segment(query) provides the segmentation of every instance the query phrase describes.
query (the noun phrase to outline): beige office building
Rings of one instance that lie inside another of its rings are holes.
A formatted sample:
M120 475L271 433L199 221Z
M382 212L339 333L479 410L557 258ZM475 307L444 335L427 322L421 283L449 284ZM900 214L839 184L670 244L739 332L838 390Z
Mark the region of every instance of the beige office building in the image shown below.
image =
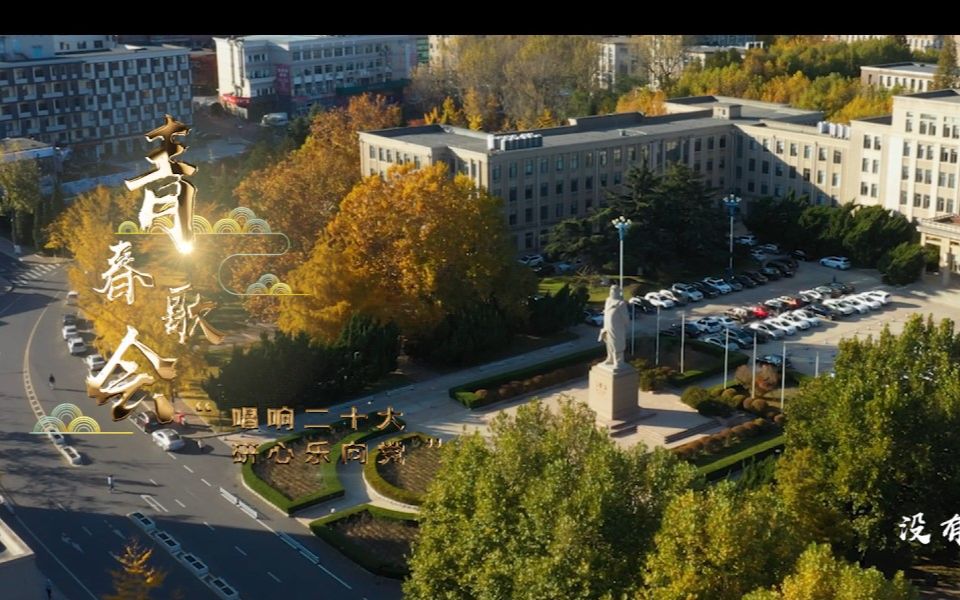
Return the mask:
M937 65L932 63L900 62L861 67L861 83L866 86L870 86L887 89L898 87L905 91L914 92L921 92L930 91L937 69Z

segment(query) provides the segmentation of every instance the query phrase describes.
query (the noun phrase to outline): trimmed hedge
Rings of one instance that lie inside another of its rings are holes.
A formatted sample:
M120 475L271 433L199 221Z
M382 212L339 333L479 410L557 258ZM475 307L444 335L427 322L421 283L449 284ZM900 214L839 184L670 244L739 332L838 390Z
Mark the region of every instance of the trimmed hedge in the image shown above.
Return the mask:
M583 375L584 373L573 374L561 380L552 380L556 378L542 378L539 382L541 387L536 387L532 379L567 367L583 365L585 368L591 361L606 356L606 348L602 344L595 347L516 370L469 382L450 388L448 393L451 398L460 402L470 409L478 408L520 394L512 393L503 397L498 391L503 386L510 386L516 390L518 386L522 389L521 393L527 393L543 387L548 387Z
M379 447L368 453L367 461L364 467L364 478L369 485L380 494L395 501L419 507L423 501L423 495L394 485L384 479L377 469L377 460L380 451ZM413 432L385 440L383 442L402 441L414 438L419 438L425 443L429 440L423 433Z
M779 434L772 438L753 445L740 452L721 458L716 461L699 468L700 473L709 481L714 481L725 476L730 473L739 469L748 459L759 460L775 453L785 445L785 434Z
M723 361L724 349L695 340L687 340L686 345L695 349L699 352L721 358L719 364L703 370L691 369L686 369L684 373L675 372L670 380L673 385L680 387L692 382L723 372ZM749 356L739 351L730 351L728 357L728 368L733 369L749 362Z
M377 429L373 426L365 430L358 430L344 437L330 449L330 463L320 462L322 487L315 492L295 498L290 498L253 472L253 462L245 462L241 467L241 475L247 486L289 516L299 510L325 501L343 496L345 492L337 476L336 465L341 460L342 444L361 443L370 439L398 431L397 427L392 424L383 430ZM306 432L301 432L288 435L260 446L257 451L257 459L267 460L267 452L275 445L299 440ZM376 411L367 414L369 420L377 418ZM343 420L336 423L343 425L347 422ZM397 418L397 422L404 423L402 419Z
M399 579L403 579L409 575L409 569L397 569L358 547L349 539L328 525L334 522L361 512L367 512L375 518L392 519L419 523L419 515L389 510L369 504L363 504L329 516L312 521L309 526L312 532L368 571L381 576Z

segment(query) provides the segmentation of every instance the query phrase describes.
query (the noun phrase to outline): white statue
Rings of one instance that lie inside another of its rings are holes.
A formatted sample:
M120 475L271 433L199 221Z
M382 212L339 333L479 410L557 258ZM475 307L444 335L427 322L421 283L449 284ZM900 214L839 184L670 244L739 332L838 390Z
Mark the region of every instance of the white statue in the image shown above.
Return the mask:
M629 317L626 303L622 297L622 291L619 286L613 284L610 288L610 295L605 302L603 327L597 340L606 342L607 356L603 364L612 365L615 370L624 365L624 354L626 346L627 331L629 326Z

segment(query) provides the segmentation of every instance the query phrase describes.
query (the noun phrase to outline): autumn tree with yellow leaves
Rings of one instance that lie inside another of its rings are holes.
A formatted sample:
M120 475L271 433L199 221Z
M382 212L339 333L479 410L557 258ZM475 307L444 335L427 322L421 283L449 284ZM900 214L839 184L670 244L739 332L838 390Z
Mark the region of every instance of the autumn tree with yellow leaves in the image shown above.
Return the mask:
M114 557L122 568L111 572L114 589L113 593L103 596L104 600L150 600L152 591L158 590L162 585L167 574L150 564L153 550L142 546L138 540L132 540L125 544L122 555Z
M418 170L409 165L394 167L383 180L376 176L365 178L342 202L339 211L329 223L307 262L289 274L293 287L310 295L281 299L279 325L284 332L305 332L317 341L333 340L354 312L397 323L405 337L427 336L446 316L493 300L510 317L522 320L525 300L535 287L532 275L516 263L499 199L478 188L463 174L450 179L444 162Z

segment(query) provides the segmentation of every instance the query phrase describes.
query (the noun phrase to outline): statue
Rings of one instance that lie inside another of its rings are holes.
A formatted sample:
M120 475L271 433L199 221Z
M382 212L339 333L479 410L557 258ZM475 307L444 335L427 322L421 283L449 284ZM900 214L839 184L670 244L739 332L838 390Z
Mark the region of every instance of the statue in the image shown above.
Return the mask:
M610 295L605 302L603 327L597 340L606 342L607 356L603 364L612 365L614 370L621 368L624 364L624 354L626 346L627 331L630 324L627 305L622 296L622 291L618 285L610 285Z

